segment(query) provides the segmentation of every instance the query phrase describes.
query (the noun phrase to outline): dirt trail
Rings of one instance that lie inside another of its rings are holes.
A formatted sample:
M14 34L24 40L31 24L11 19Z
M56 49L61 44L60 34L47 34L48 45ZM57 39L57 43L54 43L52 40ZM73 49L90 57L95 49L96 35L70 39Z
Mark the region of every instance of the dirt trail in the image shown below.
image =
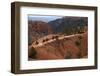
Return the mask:
M32 47L39 47L44 46L44 45L52 42L58 40L56 39L49 39L48 41L44 42L40 42L36 45L37 44L32 44ZM63 36L59 36L58 39L61 40L63 39L72 37L82 35L80 34L73 34L75 35ZM41 39L41 41L42 41L42 40Z

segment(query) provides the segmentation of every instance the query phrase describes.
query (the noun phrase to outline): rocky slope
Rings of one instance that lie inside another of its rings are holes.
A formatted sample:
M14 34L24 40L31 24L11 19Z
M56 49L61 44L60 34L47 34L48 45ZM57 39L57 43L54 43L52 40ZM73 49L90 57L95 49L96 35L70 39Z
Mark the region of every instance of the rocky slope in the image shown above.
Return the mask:
M53 33L52 29L48 24L48 23L41 21L29 21L28 24L28 43L30 44L36 40L40 38L49 34Z
M50 43L44 45L40 47L35 47L35 48L30 45L29 48L29 52L28 55L29 53L29 57L30 61L31 59L35 60L33 59L38 60L46 60L50 59L48 60L53 59L69 59L82 58L86 58L88 54L88 48L87 37L87 33L81 33L83 34L74 35L76 36L60 39L62 40L57 39L54 41Z
M79 32L79 29L82 29L80 30L85 29L83 28L88 26L88 24L86 23L88 23L87 20L88 22L88 18L86 17L66 17L65 15L65 17L58 19L48 22L48 23L53 29L55 33L59 33L58 32L69 34L73 32Z
M88 27L87 20L88 22L87 17L63 17L55 20L51 21L47 22L49 23L45 22L41 21L43 20L39 21L30 21L29 19L28 24L28 42L30 46L31 44L31 43L39 39L39 38L43 38L41 37L51 34L60 34L58 33L63 34L70 35L71 34L80 33L84 31L87 31L87 25Z

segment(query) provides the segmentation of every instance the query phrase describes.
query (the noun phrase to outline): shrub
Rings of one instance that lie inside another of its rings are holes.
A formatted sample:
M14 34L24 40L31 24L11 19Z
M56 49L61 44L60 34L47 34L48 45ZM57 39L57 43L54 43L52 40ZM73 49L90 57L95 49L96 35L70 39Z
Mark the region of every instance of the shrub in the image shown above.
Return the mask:
M50 39L46 38L45 41L48 41Z
M41 41L44 42L45 42L45 40Z
M65 59L71 59L71 55L72 56L70 52L68 50L67 53L65 57Z
M35 43L36 45L40 43L38 42L37 40Z
M65 38L65 40L70 40L70 38Z
M54 35L52 38L53 39L55 39Z
M82 58L81 52L80 51L77 55L77 58Z
M55 36L55 39L58 39L58 36Z
M81 42L78 40L79 41L75 41L75 44L78 46L80 46Z
M82 39L82 36L78 36L79 39Z
M31 53L29 57L30 58L36 59L37 52L36 51L33 47L30 49Z

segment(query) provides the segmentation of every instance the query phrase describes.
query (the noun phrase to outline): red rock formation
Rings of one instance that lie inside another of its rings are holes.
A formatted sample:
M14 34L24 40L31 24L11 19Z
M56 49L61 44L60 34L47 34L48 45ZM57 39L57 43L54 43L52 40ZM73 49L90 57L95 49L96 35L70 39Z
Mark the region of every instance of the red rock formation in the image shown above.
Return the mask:
M59 40L59 39L53 42L43 45L44 46L34 48L35 52L36 50L36 55L35 59L37 60L41 60L56 59L69 59L82 58L86 58L88 53L88 48L87 44L88 46L87 39L87 33L83 33L83 34L76 35L72 37L66 38ZM30 53L29 56L31 55ZM31 52L32 54L32 51Z
M52 28L48 25L48 23L40 21L29 21L28 26L28 35L29 39L28 37L29 41L28 39L29 43L29 44L38 39L46 35L50 34L54 33L53 32Z

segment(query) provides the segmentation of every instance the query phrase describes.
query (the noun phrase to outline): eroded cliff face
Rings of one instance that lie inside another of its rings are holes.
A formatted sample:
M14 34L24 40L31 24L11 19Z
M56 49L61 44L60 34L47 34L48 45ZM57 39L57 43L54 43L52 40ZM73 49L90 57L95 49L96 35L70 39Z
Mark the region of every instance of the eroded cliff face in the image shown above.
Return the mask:
M74 59L78 58L76 59L81 58L86 58L88 55L88 47L87 38L88 40L87 36L87 32L80 34L75 34L74 36L70 36L70 34L68 38L67 37L62 39L57 39L51 42L49 42L45 44L42 44L44 45L37 47L33 47L31 44L29 47L29 51L28 49L29 54L28 52L29 56L29 60L35 60L33 59L38 60L43 60L58 59Z
M30 44L36 40L49 34L52 34L53 32L52 28L48 25L48 23L41 21L29 21L28 24L28 43Z

